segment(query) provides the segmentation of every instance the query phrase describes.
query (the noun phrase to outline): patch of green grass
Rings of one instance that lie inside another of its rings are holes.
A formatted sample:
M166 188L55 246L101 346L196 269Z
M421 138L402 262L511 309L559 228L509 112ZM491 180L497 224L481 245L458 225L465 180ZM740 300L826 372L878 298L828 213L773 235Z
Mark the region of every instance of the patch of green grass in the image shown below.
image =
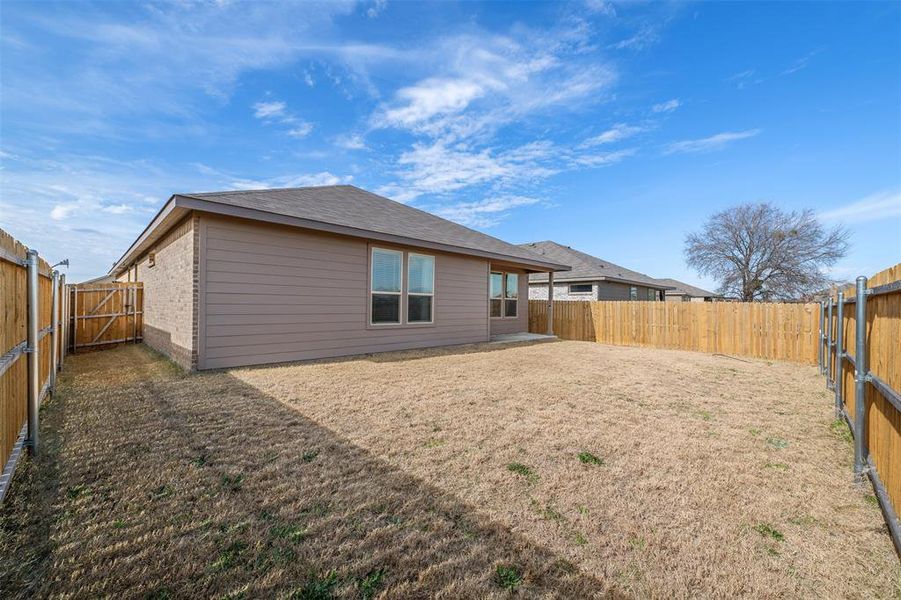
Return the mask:
M771 446L778 449L783 449L789 447L789 442L784 439L776 437L768 437L766 441Z
M508 565L497 565L495 576L495 581L500 587L511 591L523 583L522 575L517 567Z
M757 427L752 427L748 429L748 430L751 435L756 437L757 436L761 433L762 433L762 429L756 428Z
M146 596L146 600L168 600L173 597L168 587L163 586L163 587L156 588L148 593Z
M428 448L432 448L439 447L445 445L445 440L436 438L432 438L427 440L424 446Z
M507 469L512 472L527 478L531 482L536 482L539 478L538 474L534 472L531 468L521 463L515 462L507 464Z
M306 451L302 454L302 460L307 463L311 462L318 456L320 451L317 449Z
M795 525L802 527L808 527L817 524L817 519L811 515L800 515L789 519L789 522Z
M830 425L830 431L840 439L849 444L853 442L853 436L850 429L843 419L834 419Z
M160 499L166 498L174 494L174 488L167 484L158 487L154 489L151 493L151 499L155 500Z
M216 560L211 566L212 571L224 571L232 567L242 554L248 547L247 543L237 539L222 550Z
M574 543L577 545L583 545L587 544L588 540L587 539L582 533L578 532L577 531L574 537Z
M875 495L871 494L867 494L865 497L865 502L871 505L879 507L879 502L877 497Z
M69 487L67 491L67 497L74 500L81 496L90 494L90 488L81 484Z
M713 416L711 412L707 410L700 410L697 414L701 419L705 421L709 421L713 419Z
M639 550L643 550L646 546L646 541L643 537L639 536L634 536L629 538L629 544L635 549Z
M113 522L113 528L116 529L121 529L126 528L127 524L124 520L118 519Z
M784 540L784 534L770 524L764 523L760 523L752 528L764 537L768 537L780 542Z
M221 483L222 487L230 491L239 491L242 487L244 478L243 474L236 474L232 475L228 474L223 474L221 478Z
M207 454L204 453L194 458L191 462L194 466L203 467L207 465L209 459Z
M590 452L586 451L582 451L578 455L579 460L584 464L591 465L595 465L599 466L604 464L604 460Z
M785 463L773 462L767 462L763 465L767 468L770 468L782 471L788 471L789 465Z
M290 597L294 600L329 600L335 596L333 592L338 582L337 572L331 571L322 576L313 575L306 581L302 588L294 591Z
M278 525L270 528L269 533L274 537L296 543L301 541L306 536L306 529L295 525Z
M371 599L376 593L383 583L386 572L386 568L380 568L370 572L365 577L358 579L358 586L360 590L361 597L365 600Z
M566 517L561 513L548 504L543 507L538 506L536 502L533 501L540 515L546 520L558 522L566 522Z
M589 510L586 506L582 505L577 505L577 509L580 514L585 515L589 514Z

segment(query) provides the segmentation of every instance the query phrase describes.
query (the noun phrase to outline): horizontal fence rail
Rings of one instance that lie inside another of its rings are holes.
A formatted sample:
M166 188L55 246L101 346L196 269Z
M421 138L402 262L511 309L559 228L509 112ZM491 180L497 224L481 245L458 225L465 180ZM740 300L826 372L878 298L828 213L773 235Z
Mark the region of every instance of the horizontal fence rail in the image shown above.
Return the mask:
M554 334L562 339L597 342L606 344L700 351L813 364L817 364L819 306L815 303L677 303L646 301L553 301ZM548 301L532 300L529 304L529 332L546 333Z
M870 278L859 277L855 286L842 289L821 305L822 320L819 335L820 372L826 376L826 388L834 391L836 415L848 423L854 438L854 468L857 479L870 478L897 551L901 554L901 523L898 518L901 507L901 389L901 263Z
M4 467L0 481L0 501L4 497L21 450L26 447L36 454L39 447L39 433L38 418L40 402L55 388L56 373L64 359L65 348L61 323L64 279L33 251L28 249L4 231L0 229L0 300L3 309L0 318L0 466Z

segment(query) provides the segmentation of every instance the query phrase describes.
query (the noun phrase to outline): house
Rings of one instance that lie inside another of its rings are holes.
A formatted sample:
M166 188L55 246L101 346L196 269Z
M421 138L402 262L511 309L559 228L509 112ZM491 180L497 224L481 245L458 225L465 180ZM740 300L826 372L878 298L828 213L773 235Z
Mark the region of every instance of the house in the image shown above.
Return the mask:
M558 300L617 300L658 301L663 299L663 294L669 287L658 280L552 241L543 241L524 244L520 247L536 253L551 262L571 265L572 269L561 276L554 278L553 299ZM548 296L548 274L544 272L537 272L529 275L529 299L546 300Z
M685 302L704 302L719 301L724 299L722 295L716 294L674 279L664 278L657 280L661 283L670 287L666 292L666 301Z
M173 195L110 271L120 281L142 281L145 289L144 341L188 369L208 369L487 341L494 335L528 331L528 276L533 273L567 269L566 264L355 187L347 185Z

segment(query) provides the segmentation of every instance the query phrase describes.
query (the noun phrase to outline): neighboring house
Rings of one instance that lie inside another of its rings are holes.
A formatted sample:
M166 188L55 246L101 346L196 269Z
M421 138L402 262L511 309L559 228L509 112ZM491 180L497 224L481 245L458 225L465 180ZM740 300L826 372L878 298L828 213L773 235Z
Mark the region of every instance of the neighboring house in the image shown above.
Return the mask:
M114 282L116 278L111 274L106 275L100 276L87 280L81 282L80 281L78 285L105 283Z
M720 301L724 299L722 295L716 294L674 279L660 278L659 282L670 287L666 292L666 300L678 302L703 302Z
M519 245L523 248L535 252L551 262L571 265L573 269L554 278L554 300L619 300L656 301L663 300L663 293L669 286L649 276L633 271L552 241L543 241ZM529 299L548 299L548 273L534 273L529 276Z
M144 282L144 341L188 369L218 368L487 341L494 334L528 332L528 274L569 268L541 255L350 185L305 188L173 195L110 272L120 281L135 280Z

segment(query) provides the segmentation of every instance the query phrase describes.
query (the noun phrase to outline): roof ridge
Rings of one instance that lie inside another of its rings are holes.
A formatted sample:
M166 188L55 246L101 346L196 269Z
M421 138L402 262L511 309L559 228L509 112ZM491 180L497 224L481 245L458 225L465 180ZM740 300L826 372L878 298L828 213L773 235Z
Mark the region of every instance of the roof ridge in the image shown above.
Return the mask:
M243 194L267 192L308 190L347 187L355 188L362 191L367 191L351 184L328 184L326 185L307 186L274 188L262 188L235 190L225 190L208 192L177 193L173 195L188 197L197 197L201 194L206 196L232 194Z

